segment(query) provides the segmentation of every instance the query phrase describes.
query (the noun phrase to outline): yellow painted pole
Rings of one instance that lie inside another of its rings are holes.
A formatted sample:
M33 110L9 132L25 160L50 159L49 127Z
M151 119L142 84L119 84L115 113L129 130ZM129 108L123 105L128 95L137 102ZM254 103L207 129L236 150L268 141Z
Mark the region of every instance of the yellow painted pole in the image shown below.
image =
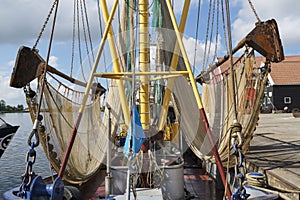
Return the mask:
M166 2L173 26L176 33L177 40L179 44L180 49L183 56L184 62L186 67L189 72L189 77L192 88L198 105L199 109L206 131L206 133L212 146L212 151L216 161L216 164L218 168L224 187L225 187L226 183L226 178L219 154L213 139L212 134L210 130L206 114L204 110L200 95L198 91L194 77L188 59L182 40L176 20L175 16L173 12L171 4L169 0L166 0ZM231 193L230 188L226 187L226 194L229 200L230 198L231 200Z
M127 100L126 99L125 91L123 81L121 80L119 80L117 81L119 93L120 95L121 105L123 112L125 123L128 127L129 126L130 120L130 114ZM121 69L120 64L118 59L116 47L113 35L113 31L111 27L109 29L108 36L108 40L107 38L109 45L111 54L113 65L113 72L121 72ZM106 0L101 0L100 2L103 14L103 18L106 25L108 24L108 20L109 16L107 7Z
M91 73L86 87L85 92L77 118L73 127L70 140L61 166L58 175L61 179L62 178L72 149L77 133L78 128L80 124L84 109L85 109L86 104L89 94L94 77L94 73L96 72L98 64L99 64L100 57L102 53L104 46L109 30L109 28L113 19L114 14L116 10L118 4L118 0L115 0L115 2L112 8L111 15L110 15L100 44Z
M180 50L182 54L186 68L189 73L189 79L195 96L199 109L203 108L203 106L199 92L192 72L188 58L185 50L177 23L172 8L172 6L169 0L166 0L166 2L171 18L172 23L176 34L178 45L179 43Z
M148 0L140 0L139 3L139 29L140 27L139 38L140 39L139 46L140 50L139 51L139 63L140 71L143 72L147 72L149 71L150 59L150 52L148 24L149 16L148 9L149 5ZM141 122L143 129L147 131L149 129L150 121L150 115L149 110L150 112L149 97L149 80L148 76L141 76L140 78L141 82L140 87L140 112Z
M169 105L170 100L171 96L172 89L174 84L174 78L169 78L167 84L163 101L162 110L160 116L158 128L160 128L157 130L163 130L166 121ZM179 30L181 34L181 36L184 31L187 17L187 16L190 4L190 0L186 0L184 6L182 13L181 22L180 20ZM179 47L178 42L176 42L173 53L174 52L171 62L170 70L176 70L177 62L178 64L179 54Z

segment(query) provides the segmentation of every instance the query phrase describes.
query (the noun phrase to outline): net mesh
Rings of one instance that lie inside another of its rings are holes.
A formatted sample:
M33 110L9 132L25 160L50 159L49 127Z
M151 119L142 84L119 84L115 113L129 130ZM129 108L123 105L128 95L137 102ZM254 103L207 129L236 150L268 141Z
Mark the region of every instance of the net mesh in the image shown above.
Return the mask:
M106 160L107 140L102 138L107 138L108 118L108 111L107 107L101 111L100 97L96 97L93 95L89 95L89 102L84 110L81 122L77 130L76 138L69 158L64 176L65 180L71 183L81 183L87 181L99 168ZM68 146L74 124L77 118L80 106L78 103L84 94L78 93L64 85L60 85L59 88L55 88L50 84L46 82L42 107L45 127L44 131L41 127L39 132L42 145L53 168L58 172L64 156L64 154ZM115 81L111 81L111 83L106 102L111 108L112 133L115 133L117 128L117 122L120 117L120 108L119 95ZM31 102L31 113L35 113L36 107ZM32 118L34 119L34 114L32 114Z
M209 124L215 140L221 160L225 167L232 148L232 145L228 145L231 139L231 126L235 117L232 95L233 89L232 90L231 77L228 72L229 68L227 63L211 72L210 73L210 79L203 84L203 103L209 122ZM267 73L255 62L254 53L246 54L234 64L234 71L236 92L237 112L237 120L242 126L242 133L243 143L242 147L243 153L247 152L258 120L261 102L264 95L264 91L267 79ZM234 157L231 155L229 159L230 165L228 166L233 167L234 163ZM214 161L214 160L209 152L205 158ZM204 140L204 146L208 146L208 140Z

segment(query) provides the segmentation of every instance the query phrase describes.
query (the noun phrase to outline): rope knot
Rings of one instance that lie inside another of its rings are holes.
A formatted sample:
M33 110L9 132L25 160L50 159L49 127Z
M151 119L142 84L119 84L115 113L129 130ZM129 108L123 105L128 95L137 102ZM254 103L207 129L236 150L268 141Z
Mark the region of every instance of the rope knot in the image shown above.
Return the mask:
M236 122L232 125L231 126L233 134L234 133L241 132L242 130L242 125L240 123Z

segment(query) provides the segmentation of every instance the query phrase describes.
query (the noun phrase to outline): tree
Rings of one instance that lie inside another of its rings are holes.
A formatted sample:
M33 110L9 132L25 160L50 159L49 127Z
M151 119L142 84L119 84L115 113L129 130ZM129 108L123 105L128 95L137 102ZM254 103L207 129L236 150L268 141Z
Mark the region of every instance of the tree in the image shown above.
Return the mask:
M17 107L18 111L23 111L24 110L24 106L22 104L18 104Z
M6 103L2 98L0 101L0 111L2 111L6 109Z

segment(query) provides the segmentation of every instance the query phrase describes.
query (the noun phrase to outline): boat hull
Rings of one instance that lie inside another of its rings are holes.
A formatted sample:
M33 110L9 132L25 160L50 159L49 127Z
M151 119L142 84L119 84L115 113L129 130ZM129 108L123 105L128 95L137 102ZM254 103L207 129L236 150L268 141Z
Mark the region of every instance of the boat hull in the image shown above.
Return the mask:
M12 126L8 124L5 125L7 126L0 128L0 159L1 157L5 151L7 147L17 130L18 130L19 126Z

